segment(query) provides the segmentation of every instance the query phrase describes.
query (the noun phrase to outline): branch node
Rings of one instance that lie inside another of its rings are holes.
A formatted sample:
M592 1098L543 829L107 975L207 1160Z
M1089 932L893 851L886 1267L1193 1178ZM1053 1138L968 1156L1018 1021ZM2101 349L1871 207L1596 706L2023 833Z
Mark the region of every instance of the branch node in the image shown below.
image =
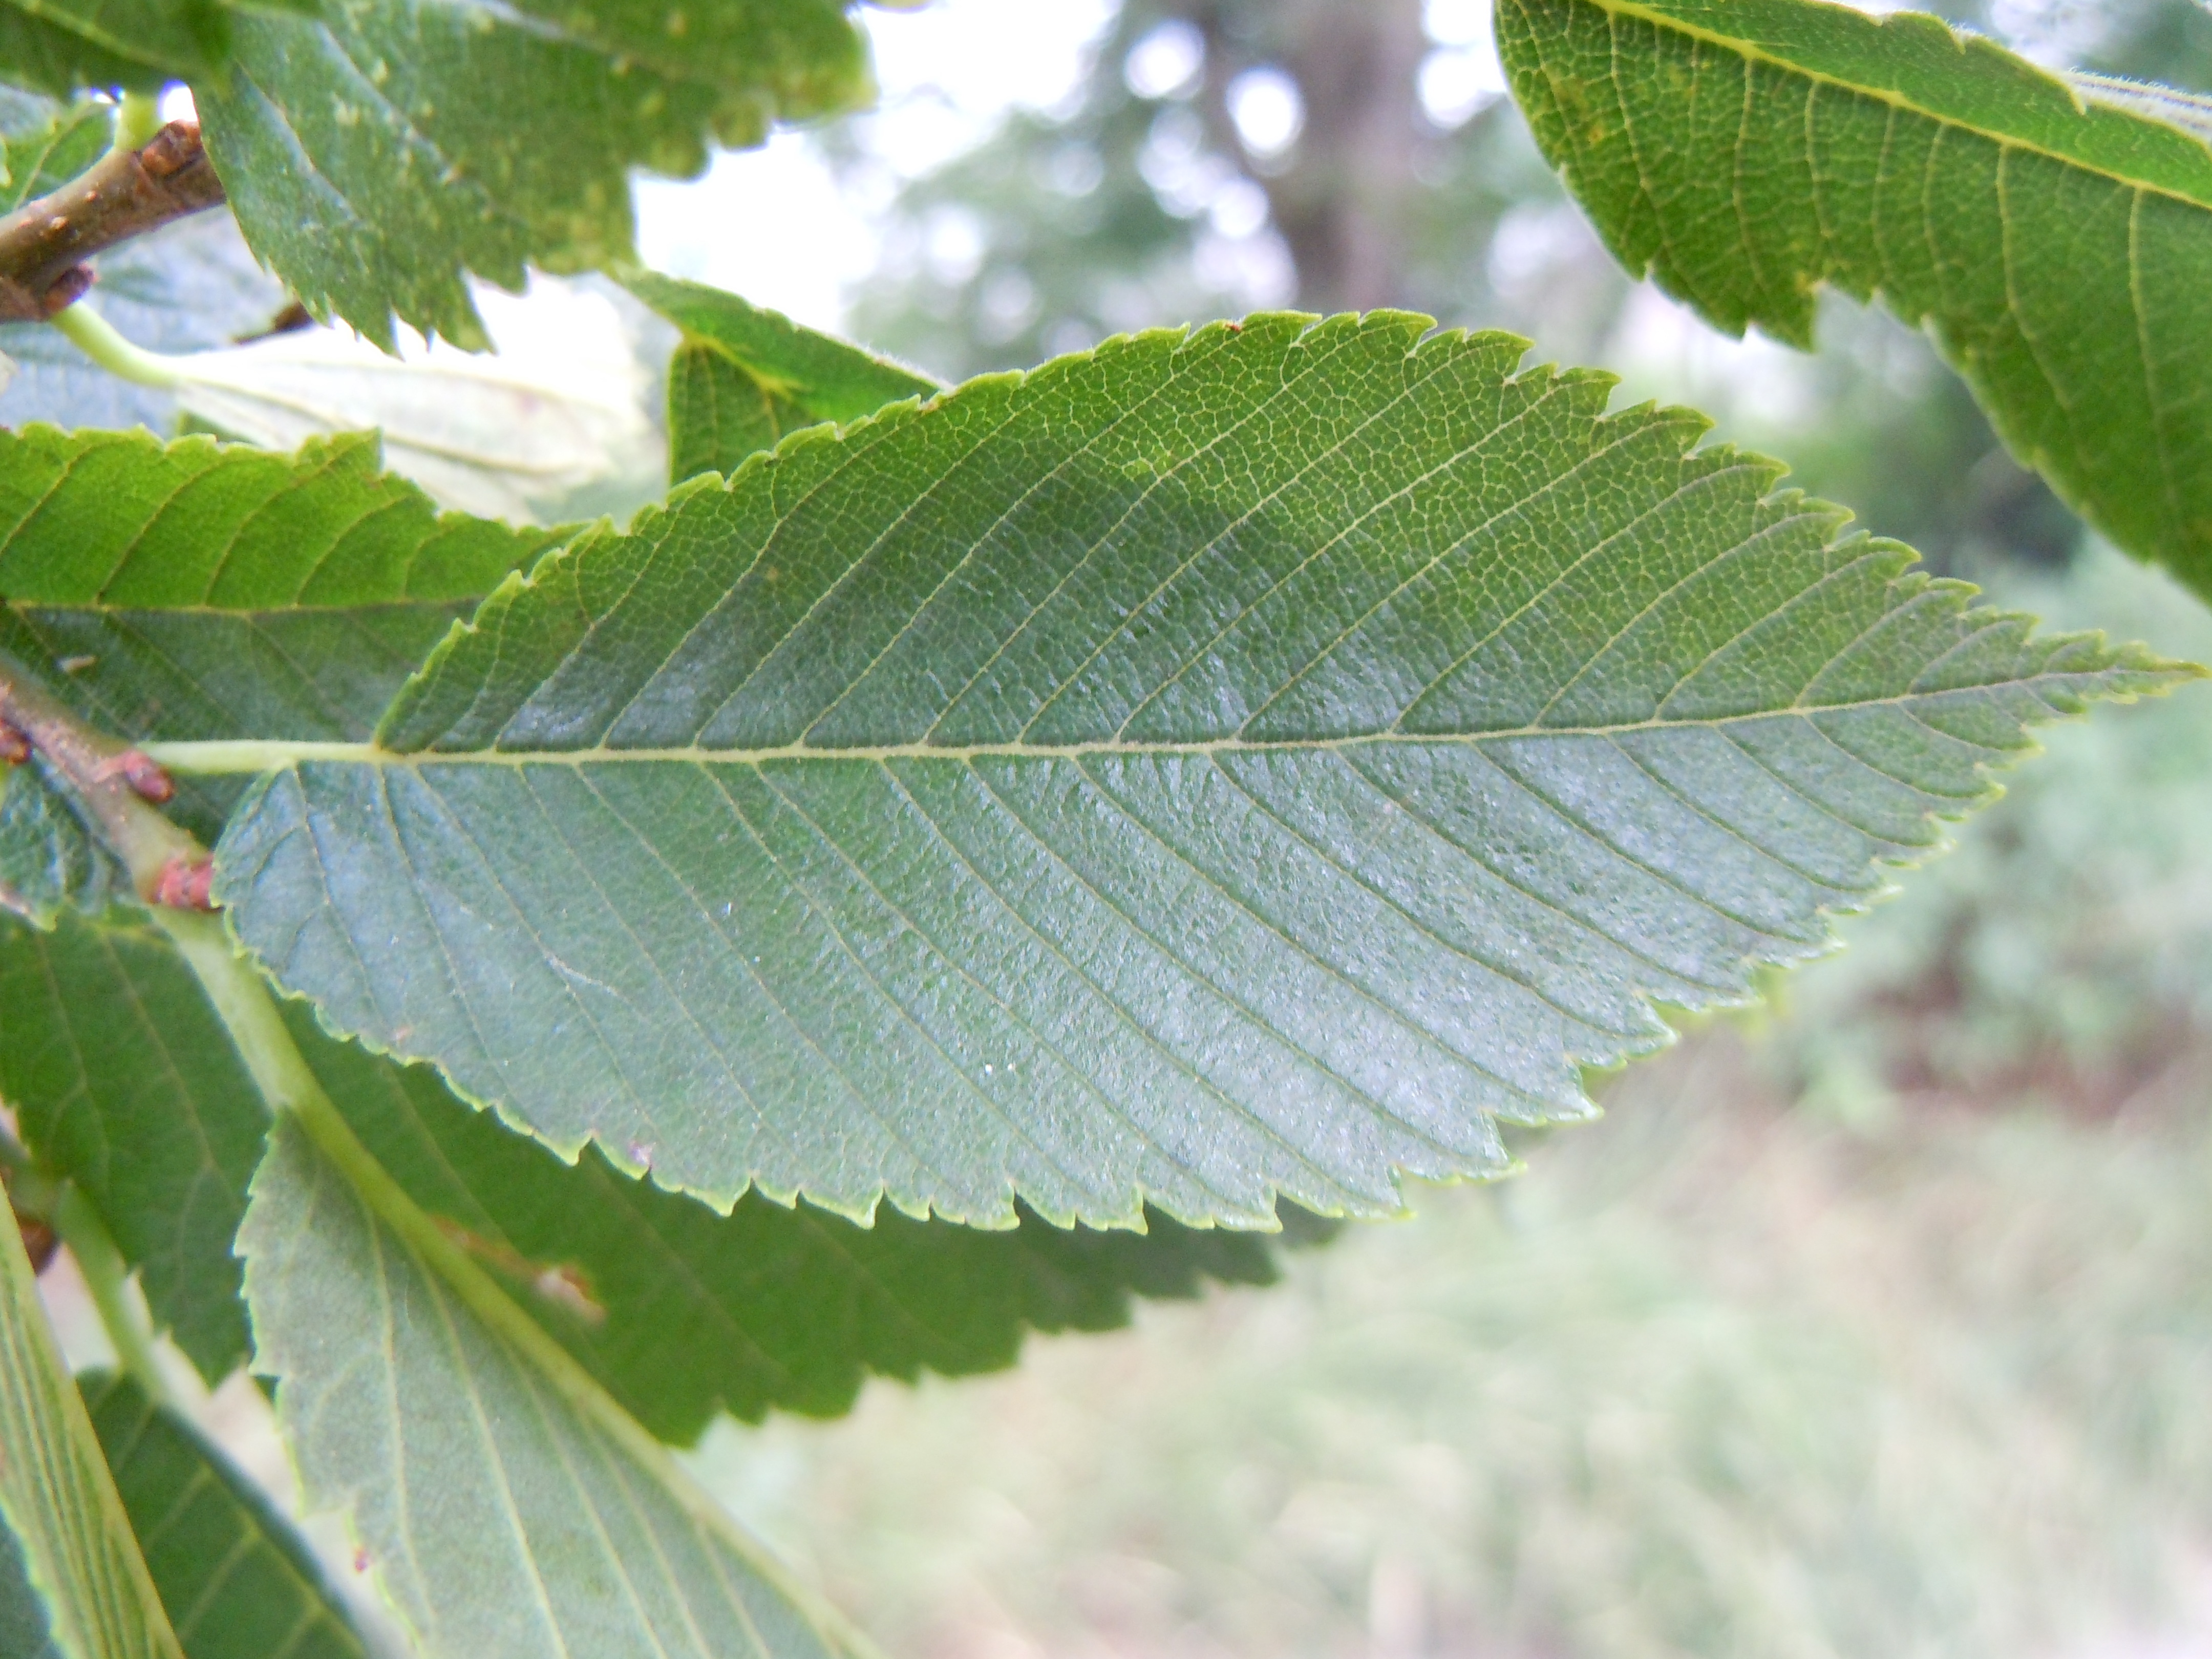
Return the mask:
M212 858L204 854L172 856L161 867L155 880L152 902L167 908L210 914L216 908L211 896L214 866Z

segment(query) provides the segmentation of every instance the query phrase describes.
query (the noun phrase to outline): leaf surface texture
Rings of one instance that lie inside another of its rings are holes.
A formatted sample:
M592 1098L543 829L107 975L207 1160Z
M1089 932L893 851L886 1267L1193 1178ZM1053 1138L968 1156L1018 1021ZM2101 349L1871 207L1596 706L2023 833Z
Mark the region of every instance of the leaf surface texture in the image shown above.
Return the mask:
M1645 407L1607 418L1605 376L1513 371L1525 343L1385 313L1144 335L835 433L817 428L616 534L592 534L496 592L394 704L374 747L286 764L263 781L219 848L218 896L269 969L376 1048L423 1060L568 1154L595 1140L617 1164L720 1200L755 1185L857 1212L874 1204L1003 1224L1018 1193L1049 1219L1131 1222L1147 1197L1181 1218L1267 1225L1277 1192L1322 1212L1395 1210L1398 1172L1449 1176L1502 1169L1498 1124L1584 1115L1577 1066L1625 1059L1666 1040L1651 999L1692 1007L1745 1000L1752 967L1826 950L1827 917L1882 890L1877 862L1923 857L2045 720L2194 672L1968 605L1968 588L1906 573L1909 550L1841 533L1840 511L1771 488L1777 465L1698 441L1702 417Z

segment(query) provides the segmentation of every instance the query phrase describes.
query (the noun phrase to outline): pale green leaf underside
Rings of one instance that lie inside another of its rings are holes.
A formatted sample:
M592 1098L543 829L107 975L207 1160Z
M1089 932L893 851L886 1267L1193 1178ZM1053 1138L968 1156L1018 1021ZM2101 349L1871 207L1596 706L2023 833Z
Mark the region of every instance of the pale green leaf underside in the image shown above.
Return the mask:
M605 1659L778 1659L853 1652L731 1526L689 1505L471 1311L408 1245L371 1214L354 1188L289 1116L277 1121L240 1241L257 1342L257 1366L278 1380L277 1407L313 1506L343 1509L423 1659L536 1659L559 1653Z
M60 1659L183 1659L138 1550L82 1403L59 1356L12 1212L0 1202L0 1525L15 1546L15 1570L0 1564L0 1595L19 1594L25 1586L43 1603L49 1644ZM18 1627L31 1623L20 1603L6 1610Z
M226 74L194 85L213 156L250 245L318 313L336 313L368 337L390 345L392 318L475 348L487 343L462 280L465 271L519 289L526 264L572 271L626 261L631 250L630 168L688 176L705 167L709 137L732 146L761 143L769 120L818 115L855 105L869 89L865 46L836 0L532 0L514 5L363 0L305 16L258 15L236 20Z
M61 784L47 775L43 761L34 760L28 764L0 768L0 909L40 927L51 927L65 906L97 911L117 889L119 868L70 805Z
M187 1659L365 1659L368 1652L350 1613L304 1539L268 1499L182 1416L149 1400L137 1385L119 1373L92 1372L79 1376L79 1387L143 1552Z
M1616 256L1733 332L1753 322L1794 344L1808 343L1819 284L1881 299L1910 323L1928 323L2011 447L2108 536L2212 597L2212 152L2195 132L2145 116L2142 99L2082 100L2066 84L1979 38L1954 35L1939 19L1903 13L1880 19L1813 0L1503 0L1497 27L1513 88L1547 158L1559 167Z
M1054 1219L1131 1220L1147 1195L1179 1218L1267 1224L1278 1192L1322 1211L1392 1209L1398 1171L1446 1177L1503 1168L1497 1125L1585 1115L1578 1071L1663 1042L1651 999L1692 1007L1746 998L1752 967L1826 949L1827 916L1881 890L1876 861L1920 857L2028 744L2027 724L2172 682L2183 670L2083 635L2031 641L2026 618L1967 609L1968 589L1904 574L1909 550L1839 533L1841 512L1771 488L1776 464L1696 442L1699 416L1647 408L1603 419L1604 376L1512 372L1525 343L1389 313L1146 335L784 447L617 535L592 535L495 592L398 701L373 746L291 757L240 810L219 850L218 890L238 933L276 976L374 1046L424 1060L566 1152L595 1139L617 1163L724 1200L751 1184L859 1212L885 1192L901 1209L1000 1224L1018 1193Z

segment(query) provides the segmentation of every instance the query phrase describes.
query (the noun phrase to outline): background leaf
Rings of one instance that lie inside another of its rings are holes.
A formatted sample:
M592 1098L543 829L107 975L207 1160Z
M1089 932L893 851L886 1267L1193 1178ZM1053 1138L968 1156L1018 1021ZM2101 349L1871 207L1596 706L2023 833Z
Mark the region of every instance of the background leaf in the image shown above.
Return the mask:
M94 912L103 907L118 887L120 868L72 807L61 786L46 775L43 761L35 759L26 764L0 768L0 908L40 927L50 927L65 905Z
M2064 83L1982 38L1954 34L1940 19L1904 13L1879 19L1809 0L1504 0L1497 11L1502 54L1531 128L1617 257L1733 333L1752 324L1801 347L1810 343L1816 286L1827 282L1864 301L1877 295L1907 323L1929 325L2011 449L2044 473L2061 495L2125 549L2164 562L2203 596L2212 588L2212 304L2201 277L2212 259L2212 155L2201 137L2104 100L2085 103Z
M20 87L62 97L85 89L155 92L170 81L216 73L223 58L228 21L216 0L7 0L0 8L0 77Z
M131 1532L83 1407L58 1354L11 1209L0 1203L0 1530L11 1535L16 1549L13 1563L0 1562L0 1599L18 1594L25 1584L43 1601L51 1649L64 1659L183 1659ZM33 1624L21 1604L0 1600L0 1613L21 1631Z
M1322 1212L1395 1210L1396 1172L1462 1176L1503 1168L1497 1125L1585 1115L1577 1066L1625 1059L1667 1040L1650 998L1696 1008L1748 999L1751 968L1828 949L1828 916L1882 891L1877 863L1920 858L2028 744L2025 724L2171 683L2185 671L2083 635L2029 642L2025 618L1967 610L1968 588L1905 574L1909 550L1846 537L1839 510L1770 489L1779 467L1698 440L1696 415L1643 407L1607 419L1605 376L1511 372L1525 343L1384 313L1145 335L784 447L617 535L591 534L494 595L394 705L374 749L282 767L241 810L219 849L218 890L238 936L338 1028L421 1059L569 1154L588 1142L674 1186L726 1198L746 1188L1004 1223L1018 1192L1047 1218L1127 1222L1147 1197L1179 1218L1267 1224L1278 1192Z
M856 104L869 88L864 44L835 0L589 0L580 5L537 0L513 8L369 0L307 17L258 14L236 21L227 75L193 84L210 149L249 243L318 315L337 314L379 344L392 344L392 318L475 349L485 340L461 278L465 270L519 291L526 262L558 273L619 264L631 253L630 167L687 177L705 167L708 135L730 146L760 143L770 120L818 115Z
M284 456L195 437L165 444L144 433L65 433L39 425L0 435L0 645L84 720L131 740L284 737L337 741L365 736L389 698L476 596L569 532L511 527L437 511L417 487L382 472L374 434L343 434ZM181 779L177 817L212 842L236 796L234 787Z
M312 1504L344 1509L385 1589L414 1634L423 1659L530 1659L547 1652L589 1653L595 1659L692 1659L692 1656L826 1656L859 1652L724 1516L516 1347L381 1219L288 1113L275 1127L240 1241L257 1340L256 1366L277 1380L277 1408Z
M774 447L787 432L823 422L855 420L902 398L928 396L939 388L921 374L712 287L643 272L624 279L630 292L684 331L670 365L667 410L672 483L710 471L729 472L749 454Z
M21 1136L44 1167L82 1189L128 1261L139 1269L149 1310L211 1386L245 1361L248 1343L232 1244L265 1135L266 1109L218 1019L172 947L156 932L119 912L105 922L65 914L49 934L0 917L0 1092L15 1113Z
M351 1613L304 1539L258 1488L180 1413L153 1401L126 1375L96 1371L79 1375L78 1386L153 1577L187 1659L367 1659L368 1650Z

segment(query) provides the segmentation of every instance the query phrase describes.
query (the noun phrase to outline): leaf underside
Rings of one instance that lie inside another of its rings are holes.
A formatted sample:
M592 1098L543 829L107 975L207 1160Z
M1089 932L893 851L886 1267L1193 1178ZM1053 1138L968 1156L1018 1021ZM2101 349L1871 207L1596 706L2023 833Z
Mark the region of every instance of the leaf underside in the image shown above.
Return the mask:
M426 1659L532 1659L546 1653L591 1654L593 1659L817 1659L854 1651L726 1522L693 1507L468 1308L403 1240L374 1216L356 1190L288 1115L276 1122L240 1241L257 1340L256 1367L278 1380L277 1408L312 1504L345 1510L371 1565Z
M0 1632L36 1629L42 1619L51 1651L61 1659L183 1659L115 1491L84 1407L58 1354L12 1212L0 1201ZM40 1604L35 1612L21 1599L27 1592Z
M1179 1218L1268 1225L1277 1192L1323 1212L1393 1210L1398 1171L1450 1177L1503 1168L1497 1125L1586 1115L1577 1071L1664 1042L1652 998L1692 1008L1746 999L1752 967L1827 949L1827 916L1880 892L1879 861L1922 858L2044 720L2190 672L2084 635L2030 641L2027 619L1967 608L1968 588L1905 574L1909 550L1839 533L1845 514L1771 488L1776 464L1697 441L1700 416L1647 407L1607 418L1605 376L1512 372L1526 343L1382 314L1146 334L835 433L818 428L632 526L588 536L495 592L393 706L373 748L286 765L258 787L219 848L218 892L241 939L337 1028L442 1071L568 1154L595 1140L616 1164L723 1201L752 1184L858 1213L876 1201L988 1224L1012 1222L1016 1193L1048 1218L1128 1223L1148 1197Z
M334 313L389 348L392 318L477 349L488 344L462 279L465 271L519 291L527 264L565 272L622 263L631 248L630 167L689 177L705 167L708 137L733 146L760 143L770 120L824 114L857 104L869 88L864 45L836 0L717 0L707 5L654 0L526 1L514 7L366 0L300 16L258 13L234 19L225 75L194 84L210 151L249 243L319 316Z
M2150 117L2142 98L2088 97L1996 46L1923 15L1869 15L1812 0L1504 0L1497 21L1510 81L1538 139L1617 257L1733 333L1753 323L1793 344L1809 344L1818 284L1882 301L1909 323L1929 325L2010 447L2104 532L2212 598L2212 151L2197 134Z
M119 1373L94 1371L77 1377L94 1427L186 1659L367 1659L368 1650L345 1603L296 1529L187 1419L149 1400L136 1383Z

